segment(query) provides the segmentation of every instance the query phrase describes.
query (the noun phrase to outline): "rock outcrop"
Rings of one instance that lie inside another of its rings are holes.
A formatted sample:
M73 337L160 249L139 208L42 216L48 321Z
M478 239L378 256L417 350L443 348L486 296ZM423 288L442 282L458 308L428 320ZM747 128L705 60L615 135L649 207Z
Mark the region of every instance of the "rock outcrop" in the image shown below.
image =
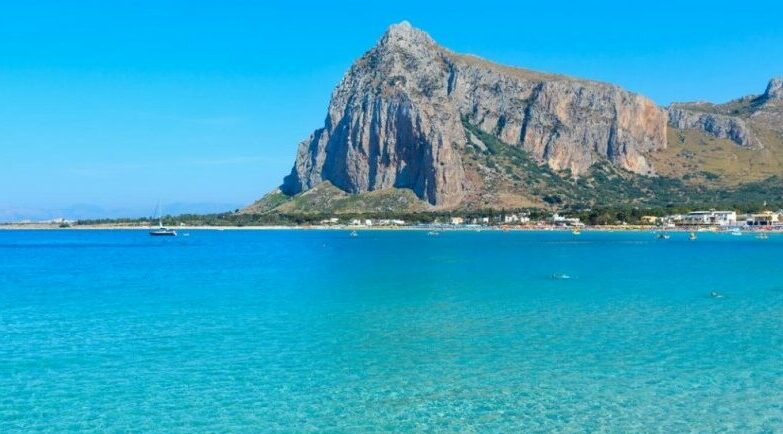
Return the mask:
M738 117L706 112L702 112L680 108L675 104L668 109L668 115L669 123L672 127L680 129L695 129L714 137L728 139L743 147L761 147L761 143L756 138L750 129L742 119Z
M756 101L761 103L754 106L750 118L754 123L760 125L761 127L775 132L783 139L783 78L774 78L769 82L764 94L760 96Z
M783 100L783 77L777 77L770 80L763 97L767 100Z
M557 170L569 169L572 174L583 174L597 161L608 161L620 168L641 174L654 172L645 155L666 147L667 114L649 99L608 84L500 66L474 57L456 54L439 46L425 33L404 22L389 28L378 44L353 64L333 93L324 125L299 145L294 168L281 187L286 194L295 194L327 181L347 192L357 193L395 187L412 189L417 196L439 207L457 206L469 186L461 156L468 140L463 122L467 122L511 145L526 151L537 160Z

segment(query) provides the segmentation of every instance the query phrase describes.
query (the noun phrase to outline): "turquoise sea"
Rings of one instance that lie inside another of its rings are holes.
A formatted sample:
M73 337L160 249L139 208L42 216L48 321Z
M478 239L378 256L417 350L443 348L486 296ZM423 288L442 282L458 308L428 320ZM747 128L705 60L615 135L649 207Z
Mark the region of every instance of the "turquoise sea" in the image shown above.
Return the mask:
M783 432L783 234L759 241L750 235L700 234L697 242L675 233L670 240L656 240L651 233L565 232L447 231L435 238L422 231L363 231L351 238L346 231L189 231L190 237L153 238L141 231L0 231L0 432L631 432Z

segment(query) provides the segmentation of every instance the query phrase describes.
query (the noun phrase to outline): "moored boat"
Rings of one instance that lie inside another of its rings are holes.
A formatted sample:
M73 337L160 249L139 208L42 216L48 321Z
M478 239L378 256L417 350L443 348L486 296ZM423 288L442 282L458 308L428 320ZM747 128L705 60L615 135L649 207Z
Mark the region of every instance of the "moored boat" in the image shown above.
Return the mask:
M176 236L177 234L175 230L173 229L166 228L162 226L158 228L150 230L149 234L152 236Z
M177 234L174 229L167 228L163 226L162 221L162 215L160 203L159 203L157 208L158 220L158 227L149 231L149 236L176 236Z

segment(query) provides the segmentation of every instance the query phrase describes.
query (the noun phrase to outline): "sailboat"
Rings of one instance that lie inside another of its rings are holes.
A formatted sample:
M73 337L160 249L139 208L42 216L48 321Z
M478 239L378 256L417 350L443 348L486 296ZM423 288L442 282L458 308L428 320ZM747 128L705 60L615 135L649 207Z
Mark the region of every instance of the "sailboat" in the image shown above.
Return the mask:
M175 230L164 227L162 223L162 215L161 208L159 203L157 208L158 220L158 228L153 229L149 231L149 236L176 236L177 234Z

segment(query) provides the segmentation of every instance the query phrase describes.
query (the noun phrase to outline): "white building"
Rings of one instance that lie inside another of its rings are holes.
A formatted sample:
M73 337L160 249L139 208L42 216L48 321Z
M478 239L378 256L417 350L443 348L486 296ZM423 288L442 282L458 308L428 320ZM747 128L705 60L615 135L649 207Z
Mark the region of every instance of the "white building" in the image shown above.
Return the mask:
M552 217L552 222L559 225L582 226L582 224L579 218L568 218L555 213Z
M451 217L450 222L453 225L460 225L464 224L464 218L462 217Z
M521 224L527 223L530 221L529 217L528 217L524 215L510 214L511 215L505 215L504 218L504 223L523 223Z
M714 214L715 218L715 222L719 225L723 226L736 224L737 220L737 215L735 211L716 211Z
M405 220L393 219L381 219L378 221L378 225L383 226L401 226L405 224Z
M504 223L518 223L519 221L519 216L518 216L515 214L511 214L509 215L505 215L504 218Z
M679 223L686 225L715 225L724 226L737 224L737 215L735 211L716 211L712 210L710 211L697 211L691 212L683 216L682 217Z
M55 219L45 220L41 221L41 223L52 224L70 224L74 223L74 220L70 220L63 218L53 218Z

